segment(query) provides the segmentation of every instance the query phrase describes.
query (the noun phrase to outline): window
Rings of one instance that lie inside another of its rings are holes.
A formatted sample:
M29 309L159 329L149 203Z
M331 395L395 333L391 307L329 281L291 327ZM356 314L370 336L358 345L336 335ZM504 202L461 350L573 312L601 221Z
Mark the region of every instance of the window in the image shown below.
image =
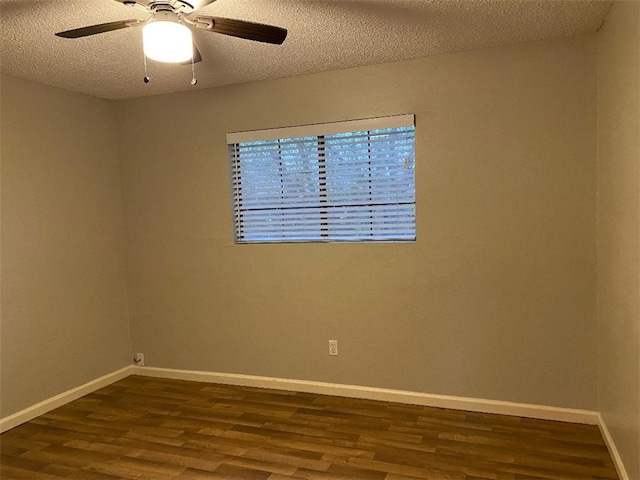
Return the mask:
M236 243L343 241L415 241L414 115L402 115L363 120L258 131L231 133L227 135L232 175L233 210Z

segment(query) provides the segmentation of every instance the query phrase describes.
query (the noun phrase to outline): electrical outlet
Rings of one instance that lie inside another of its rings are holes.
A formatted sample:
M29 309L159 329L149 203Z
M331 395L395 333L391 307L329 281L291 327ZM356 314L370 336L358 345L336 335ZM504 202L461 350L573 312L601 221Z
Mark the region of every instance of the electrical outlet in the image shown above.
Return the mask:
M329 340L329 355L333 356L337 356L338 354L338 341L336 340Z
M144 354L142 353L136 353L136 355L134 359L134 364L137 366L143 366L145 365L144 360Z

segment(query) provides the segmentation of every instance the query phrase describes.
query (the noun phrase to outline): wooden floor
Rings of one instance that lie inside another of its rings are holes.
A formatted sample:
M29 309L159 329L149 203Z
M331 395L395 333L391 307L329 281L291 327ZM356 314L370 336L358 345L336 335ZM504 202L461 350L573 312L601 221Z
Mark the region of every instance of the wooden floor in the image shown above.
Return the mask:
M618 479L598 427L512 417L307 394L132 376L35 419L0 436L1 479L111 479L120 478L144 480L231 479L289 480L296 479L370 479L374 480L445 479L475 480L488 479Z

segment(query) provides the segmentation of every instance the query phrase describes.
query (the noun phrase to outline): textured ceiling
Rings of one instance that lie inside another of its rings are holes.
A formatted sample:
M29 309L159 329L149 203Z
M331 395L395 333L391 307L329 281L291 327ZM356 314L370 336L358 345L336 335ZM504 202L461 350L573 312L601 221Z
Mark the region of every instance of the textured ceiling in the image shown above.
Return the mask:
M145 18L146 14L114 0L0 0L2 73L104 98L120 99L256 81L387 62L596 31L602 23L612 2L599 0L241 0L218 0L202 7L198 13L271 24L288 29L289 35L282 46L258 43L198 30L194 32L194 37L204 60L194 67L199 84L191 86L191 66L148 62L150 84L143 83L144 69L140 28L129 28L74 40L55 37L54 32L100 23L133 18Z

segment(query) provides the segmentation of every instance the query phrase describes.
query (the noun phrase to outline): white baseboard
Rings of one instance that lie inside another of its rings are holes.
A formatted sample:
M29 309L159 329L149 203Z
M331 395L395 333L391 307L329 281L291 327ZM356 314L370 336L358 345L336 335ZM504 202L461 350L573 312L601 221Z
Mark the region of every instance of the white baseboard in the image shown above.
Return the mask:
M450 396L350 385L246 375L147 367L132 367L132 374L154 377L265 388L375 400L389 401L400 403L477 412L499 414L583 424L598 425L598 413L593 411L483 399Z
M611 435L600 413L598 413L598 425L602 434L618 474L621 480L631 480L625 468L620 455L615 444Z
M8 416L0 419L0 434L45 413L68 403L81 397L129 376L133 373L133 366L128 366L119 370L103 376L86 383L33 405L25 409Z
M265 388L375 400L486 413L500 414L584 424L599 425L616 464L621 470L621 480L629 480L624 475L624 470L618 453L600 415L593 411L483 399L450 396L361 386L247 375L147 367L128 366L45 400L0 420L0 433L4 432L43 414L133 374L143 376Z

